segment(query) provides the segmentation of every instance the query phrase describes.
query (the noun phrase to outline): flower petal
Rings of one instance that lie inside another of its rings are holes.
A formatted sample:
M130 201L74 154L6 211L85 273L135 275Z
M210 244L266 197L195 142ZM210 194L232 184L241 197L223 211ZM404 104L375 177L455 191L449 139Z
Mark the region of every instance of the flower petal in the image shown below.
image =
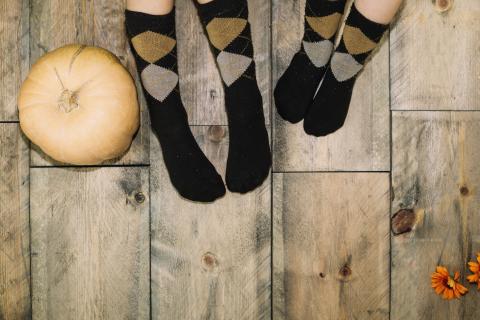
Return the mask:
M437 266L436 268L436 272L437 272L444 276L448 276L448 272L447 268L446 268L442 266Z
M480 265L478 263L474 262L468 262L468 264L470 271L475 272L479 272L480 270Z
M460 274L457 270L454 274L454 280L457 281L458 281L459 277L460 279Z

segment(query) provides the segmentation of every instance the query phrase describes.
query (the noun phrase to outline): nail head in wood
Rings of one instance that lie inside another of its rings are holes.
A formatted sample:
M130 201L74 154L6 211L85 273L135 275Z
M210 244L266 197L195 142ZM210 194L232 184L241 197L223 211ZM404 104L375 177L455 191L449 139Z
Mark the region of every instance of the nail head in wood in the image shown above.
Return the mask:
M145 200L145 196L142 192L138 192L136 193L135 193L134 197L136 202L140 204L144 202Z
M210 141L218 143L218 142L222 141L226 134L226 130L221 126L210 126L208 130L208 138Z

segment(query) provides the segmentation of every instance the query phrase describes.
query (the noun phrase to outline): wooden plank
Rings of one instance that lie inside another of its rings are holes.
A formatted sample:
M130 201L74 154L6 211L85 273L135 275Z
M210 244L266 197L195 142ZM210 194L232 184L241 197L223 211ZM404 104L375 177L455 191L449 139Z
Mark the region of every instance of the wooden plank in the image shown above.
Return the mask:
M397 235L392 238L392 319L477 319L480 312L477 290L469 286L471 293L459 300L446 303L434 293L430 286L430 276L437 265L445 265L452 271L459 270L462 274L462 282L465 283L464 276L470 274L467 270L467 263L480 249L480 216L477 211L480 206L480 173L477 166L480 161L480 151L478 147L480 136L480 114L476 112L394 112L393 121L393 189L395 197L392 204L393 230Z
M149 319L149 202L148 195L149 185L148 168L134 167L119 167L115 168L85 168L81 169L63 168L31 168L31 214L33 319Z
M274 173L273 186L274 202L273 215L273 260L273 319L279 320L290 319L389 319L389 175L385 173Z
M124 0L101 0L97 1L79 0L31 0L31 24L36 27L30 29L31 62L33 63L42 55L51 50L70 43L81 43L103 47L114 53L133 75L137 79L134 60L129 48L125 34L124 21ZM104 164L148 164L148 140L149 136L148 113L142 94L138 94L141 108L141 126L128 152L119 159L107 162ZM46 155L36 146L32 146L31 165L35 166L64 165L55 161Z
M28 186L29 180L28 155L28 148L25 139L21 134L17 123L2 123L0 127L0 256L0 319L27 319L31 318L30 287L29 229Z
M227 125L227 120L224 105L224 93L222 84L214 58L209 47L208 41L204 33L194 5L194 1L188 0L176 0L176 13L180 84L183 101L188 113L190 123L196 125ZM258 82L262 94L264 105L265 122L270 123L270 88L271 84L270 73L270 1L260 0L248 0L249 10L249 20L251 24Z
M28 32L29 28L29 0L17 0L15 1L0 1L0 55L2 58L0 60L0 121L13 121L18 120L17 103L17 98L21 82L25 78L29 62L29 36Z
M152 319L270 319L270 296L271 292L270 275L270 181L268 180L256 190L246 195L228 193L225 197L211 204L194 203L181 198L171 185L162 158L157 140L151 136L151 197L152 235L151 244L152 296ZM220 173L224 173L226 159L228 148L228 134L226 127L208 127L201 126L193 128L193 132L202 149Z
M404 5L399 18L392 29L391 36L391 85L392 109L397 110L480 110L480 79L479 75L480 63L478 56L478 44L480 40L480 2L468 0L437 0L435 1L404 1Z
M386 36L378 51L368 63L359 77L354 90L349 114L343 128L326 137L318 138L305 134L302 122L295 125L285 122L275 111L274 122L274 171L278 172L295 171L330 171L339 170L384 171L389 170L389 81L388 40ZM295 53L299 50L303 32L304 21L303 19L305 0L293 1L273 0L273 78L277 81L286 69Z

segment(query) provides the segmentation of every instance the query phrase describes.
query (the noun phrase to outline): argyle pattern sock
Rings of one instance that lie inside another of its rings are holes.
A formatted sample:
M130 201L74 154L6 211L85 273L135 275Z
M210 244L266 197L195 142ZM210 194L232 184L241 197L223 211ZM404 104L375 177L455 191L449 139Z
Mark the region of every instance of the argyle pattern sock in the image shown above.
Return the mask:
M305 10L305 27L303 39L300 51L296 53L287 69L278 81L274 93L276 107L278 112L282 118L290 122L295 123L303 119L307 109L312 102L319 83L324 74L334 48L334 39L342 17L345 6L345 0L307 0Z
M357 9L354 4L348 17L346 23L340 44L336 49L331 60L330 65L312 105L309 109L304 120L304 129L307 134L318 136L324 136L334 132L343 126L347 115L354 85L358 74L363 68L365 61L370 54L377 46L377 45L388 26L371 21L362 15Z
M255 72L255 63L253 59L253 49L250 28L248 21L248 9L246 0L214 0L209 3L198 5L199 14L206 31L209 40L223 81L225 93L225 103L229 127L229 149L226 172L226 183L229 190L233 192L245 193L254 189L262 183L268 175L270 170L271 160L269 141L264 119L262 98L257 84Z
M157 16L127 10L125 14L127 31L134 54L150 114L151 124L153 131L159 139L161 145L164 161L172 183L182 197L195 201L210 202L225 194L225 187L220 176L198 146L190 130L186 112L181 101L177 68L177 62L175 28L175 14L173 9L170 14Z

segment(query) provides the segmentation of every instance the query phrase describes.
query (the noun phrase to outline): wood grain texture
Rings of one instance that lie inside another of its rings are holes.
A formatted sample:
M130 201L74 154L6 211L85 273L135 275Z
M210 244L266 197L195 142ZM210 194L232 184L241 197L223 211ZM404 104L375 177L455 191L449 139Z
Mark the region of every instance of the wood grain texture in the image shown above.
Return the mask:
M246 195L227 193L225 197L211 204L194 203L181 198L171 185L162 158L157 140L152 135L151 142L151 193L152 239L151 255L152 285L152 318L185 320L204 319L271 319L270 304L271 287L270 280L270 183L269 179L256 190ZM212 127L200 126L192 128L193 133L202 149L223 176L228 148L228 134L225 127Z
M149 319L149 200L148 195L149 185L148 168L128 167L85 169L57 168L31 168L31 227L33 319Z
M184 104L189 116L190 123L196 125L227 125L227 120L224 105L224 93L221 79L212 54L205 34L198 17L196 9L192 0L176 0L176 14L178 49L180 82L180 88ZM270 123L270 99L271 94L270 65L270 1L260 0L248 0L249 14L249 21L251 25L256 67L256 73L260 90L262 94L264 105L265 122Z
M109 50L116 55L137 80L137 76L134 60L129 48L125 33L124 22L124 0L98 0L94 1L84 0L31 0L30 35L31 63L35 62L40 56L52 50L67 44L76 43L99 46ZM148 112L137 81L141 114L141 126L128 152L120 158L106 162L105 165L112 164L148 164L148 145L149 131ZM65 165L55 161L46 155L36 146L32 144L31 166Z
M21 134L17 123L2 123L0 127L0 319L29 319L31 315L30 290L29 228L28 180L29 176L28 159L28 150L26 140Z
M477 319L480 313L479 296L475 289L469 286L471 292L460 300L445 303L430 287L430 276L437 265L447 266L451 272L459 270L464 277L467 273L467 261L471 260L476 252L480 251L480 217L478 210L480 203L480 173L478 169L480 158L478 143L480 136L480 114L475 112L394 112L393 121L393 191L395 196L392 206L392 215L402 209L413 210L414 219L407 219L408 228L404 228L405 233L392 237L392 319Z
M273 263L273 319L279 320L308 319L314 320L345 319L389 319L389 175L385 173L275 173L273 181Z
M467 0L443 0L441 1L405 1L398 20L392 29L391 36L391 93L392 109L397 110L480 110L480 104L480 60L478 56L480 39L480 2Z
M0 121L13 121L18 120L17 103L17 97L22 80L25 78L29 65L29 0L24 0L8 1L4 0L0 2L0 106Z
M388 39L385 37L376 53L359 76L353 94L349 114L343 128L326 137L317 138L305 134L302 122L294 125L286 122L275 111L274 122L274 163L273 168L275 172L298 171L349 170L376 171L389 170L389 83ZM272 29L273 49L273 76L276 82L289 65L292 58L299 49L303 34L304 22L303 18L305 1L293 1L273 0L273 25Z

